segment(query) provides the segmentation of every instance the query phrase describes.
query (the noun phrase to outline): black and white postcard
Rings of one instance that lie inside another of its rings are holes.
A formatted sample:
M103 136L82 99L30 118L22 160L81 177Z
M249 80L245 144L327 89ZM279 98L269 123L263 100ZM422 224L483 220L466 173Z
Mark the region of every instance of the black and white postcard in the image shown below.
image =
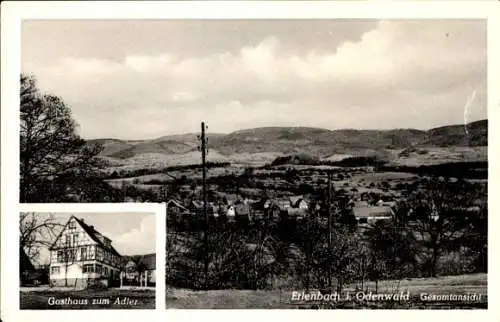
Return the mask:
M74 309L155 309L156 257L155 213L54 213L22 212L19 219L20 230L19 243L20 309L46 309L51 310Z
M22 26L20 202L168 202L167 271L167 307L295 308L487 308L488 121L487 116L487 27L485 19L422 20L332 19L325 20L25 21Z
M385 312L406 312L420 321L422 309L435 317L445 310L454 312L456 319L466 319L471 311L486 320L494 315L498 283L492 273L500 269L492 253L495 237L497 159L494 146L499 144L500 12L495 1L470 2L258 1L74 2L2 4L2 83L2 311L28 319L33 309L65 322L74 309L127 321L155 319L185 321L198 318L228 320L284 319L339 318L387 319ZM235 316L211 309L239 309Z

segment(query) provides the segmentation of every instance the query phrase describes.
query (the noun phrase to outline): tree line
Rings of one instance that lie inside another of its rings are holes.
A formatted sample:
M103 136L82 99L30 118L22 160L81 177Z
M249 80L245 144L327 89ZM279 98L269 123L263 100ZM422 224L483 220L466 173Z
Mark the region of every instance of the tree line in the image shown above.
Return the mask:
M236 288L248 289L303 288L326 289L332 284L337 291L341 291L346 284L355 284L362 288L369 281L410 278L487 272L487 206L472 211L467 207L473 204L476 197L473 193L458 193L446 183L440 183L436 180L429 183L426 189L409 193L398 203L393 221L380 221L369 227L358 227L356 221L349 220L349 205L335 200L331 209L333 213L332 232L329 236L327 209L309 212L305 219L289 218L273 219L266 213L262 220L249 221L244 218L229 223L225 217L210 220L208 231L208 249L203 244L204 225L197 216L183 216L170 209L167 224L167 263L166 280L168 285L197 289L209 288L213 289ZM209 277L206 285L203 270L205 254L209 259Z

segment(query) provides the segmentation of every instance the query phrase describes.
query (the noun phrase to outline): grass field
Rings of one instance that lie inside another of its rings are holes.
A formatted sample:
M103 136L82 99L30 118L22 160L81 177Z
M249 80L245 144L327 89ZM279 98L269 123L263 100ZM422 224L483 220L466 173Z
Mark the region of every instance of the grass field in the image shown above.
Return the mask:
M472 275L450 276L434 278L409 279L398 281L379 281L378 294L394 294L402 292L409 292L411 300L398 302L360 301L353 299L349 301L305 303L292 301L292 290L255 291L251 290L222 290L198 291L169 288L166 293L166 308L177 309L290 309L312 309L327 308L331 309L340 308L344 309L381 308L404 309L463 309L468 308L487 309L487 274L473 274ZM419 295L423 293L438 295L452 294L461 295L478 293L482 297L476 301L442 301L422 302ZM364 286L364 293L375 292L375 283L371 282ZM352 284L345 290L355 297L356 292ZM304 290L295 290L301 292Z
M130 290L116 289L94 290L53 290L47 289L24 291L21 287L20 296L20 309L37 310L85 309L155 309L155 290Z

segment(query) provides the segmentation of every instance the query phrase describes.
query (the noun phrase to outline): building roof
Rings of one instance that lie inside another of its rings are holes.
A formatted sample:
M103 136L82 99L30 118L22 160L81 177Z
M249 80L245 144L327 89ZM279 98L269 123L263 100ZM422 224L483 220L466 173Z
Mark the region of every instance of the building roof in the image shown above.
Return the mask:
M357 218L378 217L386 217L391 216L394 214L391 208L386 206L355 206L352 210L355 217Z
M226 200L227 200L229 204L234 204L240 199L242 199L236 194L225 194L225 196L224 196Z
M189 213L190 211L179 202L173 199L170 199L170 200L166 202L166 206L174 206L184 211Z
M81 219L74 217L75 219L82 227L89 236L102 247L110 252L115 255L121 257L121 256L112 245L107 245L102 242L97 236L97 234L100 234L97 230L95 230L94 226L90 226L88 225ZM103 237L104 235L101 234Z
M234 206L236 215L248 215L250 212L250 206L245 204L237 204Z
M290 199L290 203L295 206L296 205L302 200L303 200L303 196L301 195L297 195L299 196L292 196L288 199Z
M33 270L35 269L29 257L26 253L22 247L19 248L20 260L20 270L21 272Z
M90 238L100 246L106 250L107 250L116 256L121 257L121 256L112 245L108 245L104 244L102 240L97 236L98 234L104 237L106 237L105 236L101 234L92 226L87 225L83 220L78 218L72 215L68 221L68 222L72 219L74 218L77 223L82 227L84 231L88 234ZM65 229L63 229L52 245L49 249L53 249L53 248L60 236L64 230Z
M142 266L148 270L155 270L156 268L156 253L151 253L153 254L137 255L127 256L123 256L123 265L126 265L129 261L133 261L137 266Z
M295 217L305 216L307 215L307 211L305 209L297 208L287 208L286 210L289 216L297 216Z
M267 208L278 207L279 207L278 203L272 199L267 197L263 197L257 201L252 203L251 204L254 209L263 210Z
M219 207L218 206L213 204L213 203L208 202L207 205L207 211L209 214L213 214L218 212L219 211ZM203 208L204 202L202 201L194 200L191 202L195 210L199 211L204 209Z
M362 200L360 201L355 201L354 204L355 207L368 207L371 205L366 201Z
M394 201L380 201L379 200L378 205L383 206L392 207L396 207L397 205L398 204Z
M278 201L277 199L277 204L281 206L284 205L291 205L291 201L289 200L283 199L279 199Z

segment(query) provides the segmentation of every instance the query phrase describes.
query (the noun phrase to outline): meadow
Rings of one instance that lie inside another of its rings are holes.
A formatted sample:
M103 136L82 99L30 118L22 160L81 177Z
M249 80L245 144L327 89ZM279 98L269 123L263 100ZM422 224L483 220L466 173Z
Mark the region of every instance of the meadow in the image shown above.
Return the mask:
M316 302L307 303L303 302L295 302L291 300L293 291L300 292L304 290L286 290L282 289L272 290L222 290L196 291L187 289L169 288L166 293L166 303L167 309L177 309L181 308L198 309L264 309L268 308L279 309L315 309L330 308L349 309L360 309L364 308L379 309L389 308L398 309L428 309L432 308L475 309L487 309L487 274L472 274L470 275L449 276L430 278L422 278L380 281L378 287L378 294L395 294L401 292L410 292L410 301L388 302L352 301L342 301L326 303ZM481 294L480 300L475 301L451 303L447 301L422 302L419 295L424 293L437 295L450 294ZM368 282L363 291L366 294L375 289L374 282ZM345 292L357 293L355 284L346 287Z
M56 310L79 309L77 310L94 309L155 309L155 291L150 289L142 290L117 289L113 288L95 290L91 289L79 290L52 290L45 288L24 290L21 287L20 294L20 310ZM74 304L57 304L67 299L71 299Z

